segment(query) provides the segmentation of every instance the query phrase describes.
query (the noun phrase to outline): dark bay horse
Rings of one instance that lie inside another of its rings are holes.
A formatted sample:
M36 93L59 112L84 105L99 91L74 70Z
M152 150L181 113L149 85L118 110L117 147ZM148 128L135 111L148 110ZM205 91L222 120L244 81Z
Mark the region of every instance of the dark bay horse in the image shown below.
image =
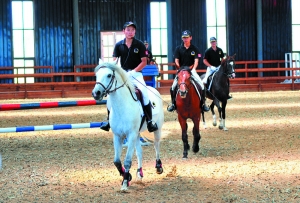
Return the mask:
M199 91L195 88L194 82L191 77L191 71L188 66L184 66L179 69L177 75L178 79L178 83L177 85L178 89L176 97L176 103L178 116L178 120L180 124L182 131L182 138L184 149L183 154L183 158L187 158L189 148L187 131L188 127L187 120L189 117L193 122L194 125L193 130L193 138L194 136L192 151L196 153L199 151L199 142L201 138L200 133L201 106L201 100L197 93L201 94L201 87Z
M221 65L218 67L219 69L209 77L207 82L206 89L206 97L212 100L210 107L213 117L213 125L215 126L217 125L216 118L214 110L214 108L215 104L218 108L220 124L219 125L219 129L223 129L224 131L228 130L225 125L226 112L226 108L229 91L229 78L235 78L235 55L231 56L227 55L226 58L221 61ZM202 111L203 124L205 125L205 121L204 112ZM202 81L205 76L205 74L201 75L201 77Z

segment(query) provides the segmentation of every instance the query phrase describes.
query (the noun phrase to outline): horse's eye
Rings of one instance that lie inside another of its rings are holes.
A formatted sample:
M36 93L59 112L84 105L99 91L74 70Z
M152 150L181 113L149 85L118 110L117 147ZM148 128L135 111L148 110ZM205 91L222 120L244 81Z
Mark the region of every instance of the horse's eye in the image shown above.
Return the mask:
M108 74L107 77L110 78L112 77L112 74Z

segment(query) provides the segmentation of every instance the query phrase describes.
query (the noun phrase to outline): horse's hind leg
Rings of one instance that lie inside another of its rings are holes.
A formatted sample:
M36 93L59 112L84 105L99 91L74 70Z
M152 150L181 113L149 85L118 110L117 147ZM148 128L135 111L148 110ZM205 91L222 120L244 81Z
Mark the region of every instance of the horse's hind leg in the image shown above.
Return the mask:
M143 176L142 163L142 147L140 142L138 140L136 143L136 154L138 162L138 167L136 176L137 180L138 181L142 181ZM140 139L140 134L139 137L138 139Z
M157 175L158 174L162 174L163 172L162 161L161 163L160 156L160 148L161 132L161 128L158 129L158 130L154 132L154 146L156 154L156 164L155 166Z
M206 125L205 121L204 112L202 109L201 112L202 116L203 126L205 130L207 128Z

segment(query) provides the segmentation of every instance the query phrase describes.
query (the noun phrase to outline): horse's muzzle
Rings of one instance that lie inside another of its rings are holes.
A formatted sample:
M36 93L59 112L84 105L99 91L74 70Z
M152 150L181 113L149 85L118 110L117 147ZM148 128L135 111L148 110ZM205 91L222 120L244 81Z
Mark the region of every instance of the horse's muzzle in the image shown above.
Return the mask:
M179 89L179 93L181 98L185 98L187 94L188 91L184 90L186 91L180 91Z
M99 91L95 92L97 93L93 92L92 91L92 95L95 100L97 100L101 101L103 98L103 96L101 96L101 92Z
M231 75L231 79L232 77L234 80L235 76L235 73L232 73Z

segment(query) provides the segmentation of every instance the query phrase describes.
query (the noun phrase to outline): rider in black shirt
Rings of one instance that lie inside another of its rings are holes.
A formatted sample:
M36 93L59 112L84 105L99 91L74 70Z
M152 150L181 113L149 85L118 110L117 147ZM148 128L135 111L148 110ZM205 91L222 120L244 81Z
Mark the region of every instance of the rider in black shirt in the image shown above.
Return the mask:
M123 27L123 32L125 36L124 40L119 41L115 46L113 54L114 60L120 57L121 59L120 63L122 68L127 71L131 82L141 90L143 97L143 108L146 116L148 132L152 132L158 130L157 124L152 122L152 106L148 96L148 91L143 76L141 72L147 63L146 47L141 41L134 38L136 31L136 25L132 22L126 22ZM107 125L102 125L100 128L107 131L111 128L108 122ZM108 111L108 117L110 112Z
M204 86L201 79L200 78L196 71L196 69L198 66L199 59L201 55L197 47L192 44L191 45L192 36L190 30L186 30L182 32L182 36L183 44L177 47L176 47L174 55L176 68L178 69L182 66L189 66L191 70L193 80L200 85L201 89L204 90ZM176 108L175 101L176 97L176 93L175 89L177 85L177 76L176 76L173 82L172 86L170 90L171 98L171 100L172 104L166 109L170 112L174 111ZM205 92L207 91L202 91L203 93L203 110L205 111L209 111L209 109L205 104Z
M224 54L223 50L219 47L217 47L217 40L215 37L211 37L210 39L211 47L209 48L205 51L205 55L203 61L203 62L207 67L207 69L205 77L203 80L203 83L207 84L207 79L215 70L216 72L217 67L221 65L221 61L224 56ZM232 99L233 98L229 95L228 94L228 99ZM228 85L229 83L229 78L228 80Z

